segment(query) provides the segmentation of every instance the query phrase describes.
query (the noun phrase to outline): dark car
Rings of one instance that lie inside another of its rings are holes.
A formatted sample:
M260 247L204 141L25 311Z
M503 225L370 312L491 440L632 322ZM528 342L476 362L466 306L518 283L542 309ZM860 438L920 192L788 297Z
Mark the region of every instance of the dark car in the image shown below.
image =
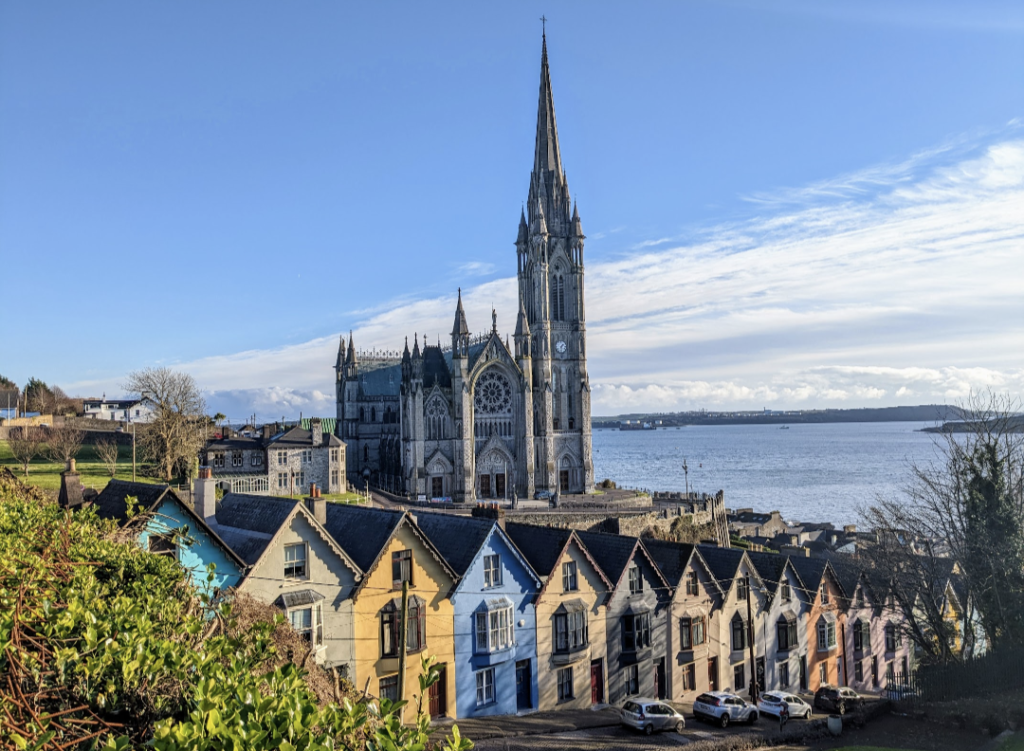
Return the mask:
M823 685L815 692L813 704L815 708L844 715L847 711L861 708L864 702L863 698L850 688Z

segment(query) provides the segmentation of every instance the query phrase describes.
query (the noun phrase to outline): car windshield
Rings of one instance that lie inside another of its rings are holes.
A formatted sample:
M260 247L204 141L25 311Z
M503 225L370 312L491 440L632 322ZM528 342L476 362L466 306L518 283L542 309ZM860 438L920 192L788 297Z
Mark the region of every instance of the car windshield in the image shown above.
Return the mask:
M770 703L779 703L780 700L779 697L771 694L764 694L763 697L763 701Z
M695 701L701 703L713 704L717 701L716 697L711 696L707 694L701 694Z
M626 711L633 712L638 712L640 708L639 705L632 701L627 701L622 708Z

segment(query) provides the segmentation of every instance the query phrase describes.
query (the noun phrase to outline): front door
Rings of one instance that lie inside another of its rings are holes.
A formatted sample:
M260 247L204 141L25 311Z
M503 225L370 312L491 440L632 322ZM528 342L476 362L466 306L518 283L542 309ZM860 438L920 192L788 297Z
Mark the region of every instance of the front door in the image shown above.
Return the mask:
M495 497L504 498L505 494L505 473L497 473L495 476Z
M708 691L718 691L718 674L717 657L710 657L708 660Z
M440 717L446 715L446 665L442 664L437 667L439 678L429 689L428 697L429 699L429 710L431 717Z
M559 474L559 486L561 492L569 492L569 470L561 470Z
M591 696L592 704L596 705L604 703L603 686L603 670L601 660L594 660L591 664Z
M806 656L801 656L800 661L800 684L801 690L806 692L808 689L808 684L807 665Z
M757 658L755 663L757 686L758 694L766 689L765 678L765 658L762 657Z
M660 699L665 698L665 658L660 658L654 662L654 676L655 698Z
M490 475L485 474L480 476L480 496L483 498L487 498L491 497L491 481Z
M517 710L524 710L532 707L532 691L531 668L530 659L516 662L516 684Z
M433 498L439 498L443 496L443 477L433 477L431 480L431 492Z

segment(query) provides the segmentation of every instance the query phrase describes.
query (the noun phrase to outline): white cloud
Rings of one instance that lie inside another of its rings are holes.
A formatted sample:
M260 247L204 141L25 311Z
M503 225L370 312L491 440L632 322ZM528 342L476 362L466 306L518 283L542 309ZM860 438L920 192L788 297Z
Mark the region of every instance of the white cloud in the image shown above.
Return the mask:
M957 400L978 387L1024 394L1024 209L1024 140L1006 137L981 149L964 138L915 155L897 165L883 165L802 188L754 197L759 215L744 221L705 227L687 236L697 238L679 246L664 238L642 243L614 260L587 265L588 347L595 415L635 410L884 404ZM331 413L335 336L300 344L208 358L182 365L219 399L269 417L301 410ZM453 322L454 296L392 301L364 313L354 333L358 347L402 349L404 335L446 342ZM463 289L463 300L471 329L489 329L492 305L498 312L499 330L511 333L518 305L515 279L506 277ZM469 264L464 273L479 271L488 264Z

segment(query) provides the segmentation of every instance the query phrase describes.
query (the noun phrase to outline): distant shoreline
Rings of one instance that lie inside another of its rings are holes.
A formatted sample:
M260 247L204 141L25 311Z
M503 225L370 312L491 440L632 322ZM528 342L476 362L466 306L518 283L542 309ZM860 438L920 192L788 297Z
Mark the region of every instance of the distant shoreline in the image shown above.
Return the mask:
M618 429L625 421L647 423L657 428L717 425L779 425L872 422L933 422L938 424L958 420L962 417L958 408L945 405L922 405L910 407L867 408L748 412L721 412L641 413L607 417L593 417L592 424L593 429Z

